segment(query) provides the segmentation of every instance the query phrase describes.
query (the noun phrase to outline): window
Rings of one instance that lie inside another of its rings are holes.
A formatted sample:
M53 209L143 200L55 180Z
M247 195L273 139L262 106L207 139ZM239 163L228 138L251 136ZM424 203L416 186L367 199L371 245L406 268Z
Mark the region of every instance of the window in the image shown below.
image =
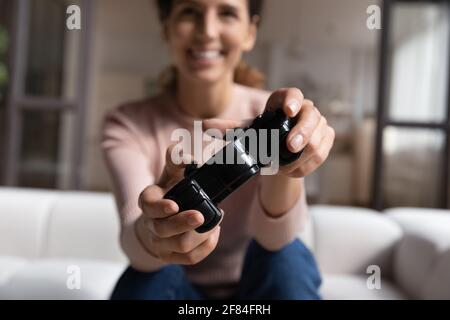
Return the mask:
M88 53L90 40L93 2L88 0L71 1L61 0L19 0L10 2L9 15L15 17L11 35L13 46L10 51L13 58L10 68L11 74L4 120L8 125L5 135L6 146L4 151L5 157L3 168L3 184L15 186L69 189L80 188L82 152L84 115L84 107L86 103L88 84L89 57ZM69 31L66 27L67 7L74 4L79 5L82 13L82 29Z
M448 1L397 1L384 1L384 21L381 51L381 67L379 89L378 127L375 157L374 184L374 207L379 210L391 206L449 207L449 185L450 107L449 81L450 59L450 9Z

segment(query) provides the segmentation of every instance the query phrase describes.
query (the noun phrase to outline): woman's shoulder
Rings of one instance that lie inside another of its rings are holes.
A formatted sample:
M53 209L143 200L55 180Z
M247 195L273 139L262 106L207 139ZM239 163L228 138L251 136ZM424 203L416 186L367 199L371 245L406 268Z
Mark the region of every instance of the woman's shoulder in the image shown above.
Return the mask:
M164 109L162 95L156 95L151 97L124 103L110 110L105 114L101 131L102 141L102 146L106 148L119 145L137 145L148 154L151 154L150 147L153 145L158 124L165 121L160 121L162 114L160 110Z
M156 95L142 99L125 102L117 106L106 112L104 119L105 123L111 122L118 123L139 128L147 127L152 121L162 114L162 110L164 110L163 104L165 103L163 94L156 94Z
M111 115L115 115L128 118L131 120L137 120L142 119L143 116L152 115L161 111L161 106L164 102L163 95L161 94L157 94L153 96L141 99L124 102L113 108L107 112L107 116Z

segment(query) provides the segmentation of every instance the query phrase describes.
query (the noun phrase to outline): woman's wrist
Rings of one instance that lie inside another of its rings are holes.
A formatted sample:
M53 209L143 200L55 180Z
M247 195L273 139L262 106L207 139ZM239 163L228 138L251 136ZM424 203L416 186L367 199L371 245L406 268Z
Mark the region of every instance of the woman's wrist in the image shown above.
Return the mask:
M146 238L148 238L148 234L149 232L145 225L144 220L142 215L135 221L134 226L134 230L137 238L140 244L148 254L157 259L159 258L150 248L148 241L145 241Z
M292 208L298 200L302 192L304 192L302 182L300 178L293 178L281 174L266 176L261 176L259 192L259 200L262 207L268 216L275 218L282 216Z

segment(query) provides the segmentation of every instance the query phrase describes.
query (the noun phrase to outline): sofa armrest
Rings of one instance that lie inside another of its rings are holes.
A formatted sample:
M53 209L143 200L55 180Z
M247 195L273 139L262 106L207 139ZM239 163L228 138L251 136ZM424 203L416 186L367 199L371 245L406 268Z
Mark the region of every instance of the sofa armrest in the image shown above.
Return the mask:
M396 283L410 296L417 299L450 299L450 211L446 210L407 208L394 209L386 210L387 216L400 225L404 232L404 236L397 247L394 262L394 275Z
M321 271L326 273L343 274L366 274L369 265L375 265L380 267L382 277L391 275L393 253L396 244L402 235L401 228L392 221L378 212L369 209L350 207L326 206L311 206L310 211L314 227L314 250Z

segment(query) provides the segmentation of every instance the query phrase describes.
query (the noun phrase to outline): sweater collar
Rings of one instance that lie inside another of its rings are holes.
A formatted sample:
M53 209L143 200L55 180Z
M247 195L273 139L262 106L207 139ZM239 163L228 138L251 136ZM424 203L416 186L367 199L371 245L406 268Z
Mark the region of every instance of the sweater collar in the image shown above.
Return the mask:
M194 125L194 121L202 121L207 119L205 118L195 117L188 114L183 111L176 98L168 92L164 94L166 101L166 108L171 117L175 118L181 125L190 127ZM221 114L214 118L229 119L233 119L234 109L243 103L240 92L242 91L241 85L234 84L232 90L232 96L228 105Z

